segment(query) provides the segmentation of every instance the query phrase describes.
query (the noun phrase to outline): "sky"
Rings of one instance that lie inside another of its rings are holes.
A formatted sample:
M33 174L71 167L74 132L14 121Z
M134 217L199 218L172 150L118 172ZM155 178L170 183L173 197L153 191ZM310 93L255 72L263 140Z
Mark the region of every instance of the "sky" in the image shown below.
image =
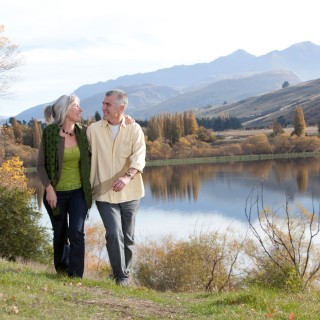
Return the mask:
M283 50L294 44L307 41L320 45L318 0L291 1L287 0L166 0L54 0L0 0L0 23L6 27L3 35L19 46L20 53L24 61L23 65L15 69L11 74L19 79L14 82L7 97L0 99L0 116L14 116L26 109L53 101L64 94L70 94L83 85L114 79L126 75L149 72L178 65L187 65L210 62L241 49L256 56L264 55L274 50Z

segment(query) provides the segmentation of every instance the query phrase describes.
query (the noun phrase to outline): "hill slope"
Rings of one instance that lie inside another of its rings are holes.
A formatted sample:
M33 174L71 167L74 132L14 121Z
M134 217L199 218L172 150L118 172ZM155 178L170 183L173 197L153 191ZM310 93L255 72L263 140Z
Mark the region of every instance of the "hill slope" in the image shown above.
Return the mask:
M247 128L271 126L274 120L281 116L282 116L290 121L292 121L294 111L297 106L301 106L304 111L306 121L308 125L315 125L320 119L320 79L305 82L255 97L251 97L240 101L217 108L211 107L200 108L194 111L197 117L207 116L212 117L218 117L222 112L227 113L232 116L238 117L247 120L242 124Z
M200 89L188 92L180 95L169 100L164 101L157 105L147 108L142 114L147 118L153 115L164 112L182 112L186 110L210 105L216 107L220 106L226 102L231 103L248 97L255 96L270 92L279 89L286 80L291 84L296 84L301 82L301 80L291 72L284 70L277 70L268 72L243 76L244 77L236 77L215 82Z

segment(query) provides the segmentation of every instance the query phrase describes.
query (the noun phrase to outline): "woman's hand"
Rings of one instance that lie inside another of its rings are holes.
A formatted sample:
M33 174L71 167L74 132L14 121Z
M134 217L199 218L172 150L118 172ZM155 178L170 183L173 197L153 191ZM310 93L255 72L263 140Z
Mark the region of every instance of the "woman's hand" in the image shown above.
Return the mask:
M135 118L134 120L131 116L125 114L124 116L125 118L125 124L128 125L129 125L135 122Z
M57 202L57 197L55 191L52 186L51 183L46 189L46 199L48 203L52 209L56 208Z

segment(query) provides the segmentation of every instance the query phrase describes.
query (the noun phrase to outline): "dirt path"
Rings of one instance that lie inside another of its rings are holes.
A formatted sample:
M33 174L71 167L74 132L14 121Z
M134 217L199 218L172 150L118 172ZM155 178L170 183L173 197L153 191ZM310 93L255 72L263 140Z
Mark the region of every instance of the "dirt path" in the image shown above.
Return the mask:
M99 311L95 314L93 314L91 319L99 320L114 319L128 320L131 319L190 319L194 318L188 311L182 308L170 306L139 298L125 296L123 297L116 296L110 291L104 289L91 287L86 287L85 290L89 291L90 297L94 296L94 299L86 300L78 300L77 303L87 305L91 305L98 307Z

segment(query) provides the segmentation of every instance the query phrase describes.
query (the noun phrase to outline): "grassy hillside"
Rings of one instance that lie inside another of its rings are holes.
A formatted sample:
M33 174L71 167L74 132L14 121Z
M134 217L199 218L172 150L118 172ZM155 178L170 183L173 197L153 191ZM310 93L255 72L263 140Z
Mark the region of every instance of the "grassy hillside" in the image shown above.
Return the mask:
M223 112L227 113L231 116L235 116L247 120L242 124L247 128L271 126L274 120L281 116L291 123L294 111L297 106L301 106L303 108L306 122L310 125L315 125L320 119L319 104L320 106L320 79L318 79L291 86L258 96L244 99L235 103L225 105L219 108L209 107L196 109L194 114L198 117L204 116L217 117Z
M256 288L226 293L188 293L157 292L138 287L124 288L117 286L109 280L73 279L58 276L46 266L27 265L0 260L0 319L7 319L219 319L223 320L234 319L256 320L261 319L320 319L320 292L312 292L289 294L285 292L269 290L262 290Z

